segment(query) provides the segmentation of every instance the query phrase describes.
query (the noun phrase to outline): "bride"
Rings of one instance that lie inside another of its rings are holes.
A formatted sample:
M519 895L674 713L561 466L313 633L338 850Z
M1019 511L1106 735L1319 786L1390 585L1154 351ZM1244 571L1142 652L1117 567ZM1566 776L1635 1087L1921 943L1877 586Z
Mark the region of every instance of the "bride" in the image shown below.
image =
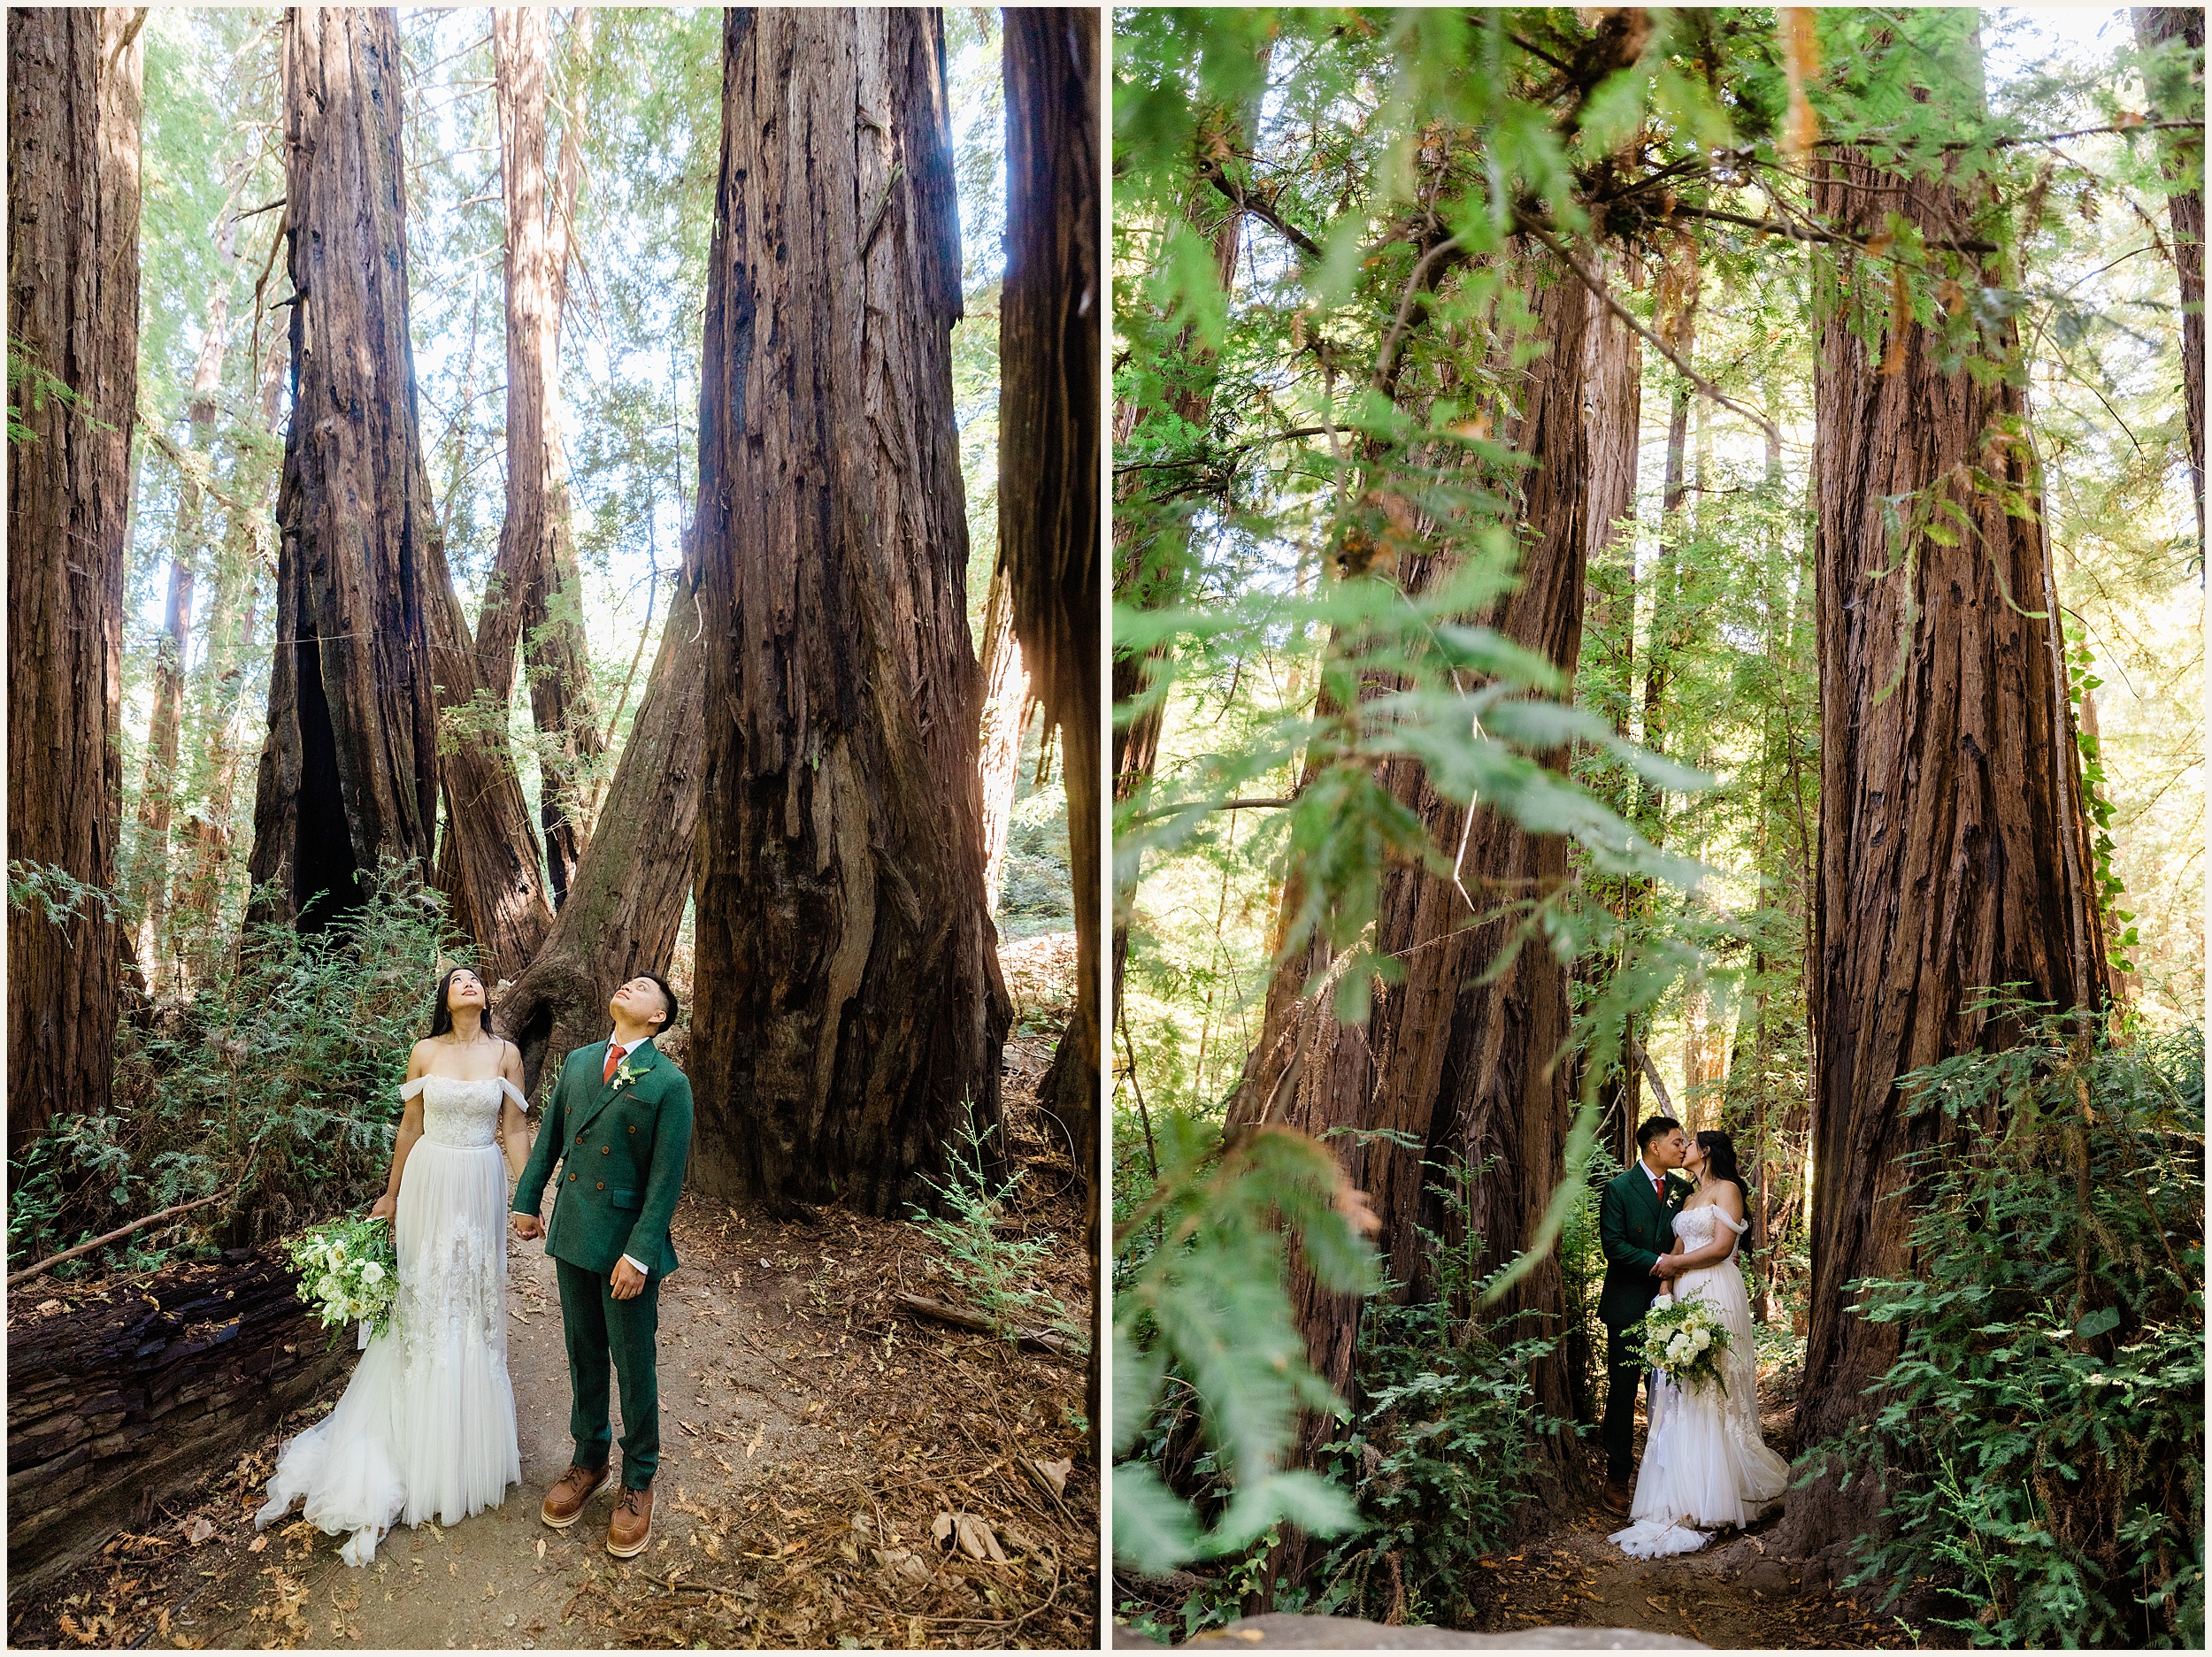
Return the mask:
M304 1497L303 1518L328 1533L350 1535L341 1553L350 1566L365 1566L390 1526L434 1517L447 1525L503 1501L507 1485L520 1479L516 1409L507 1369L505 1281L508 1196L528 1149L519 1052L486 1028L487 993L475 972L456 967L440 982L428 1038L414 1044L401 1094L405 1104L387 1190L370 1212L394 1224L399 1291L388 1330L370 1341L333 1413L284 1446L255 1524L265 1528Z
M1747 1297L1734 1252L1747 1224L1743 1217L1747 1192L1729 1136L1709 1130L1698 1133L1683 1166L1699 1183L1673 1223L1677 1250L1664 1259L1674 1275L1672 1293L1676 1300L1701 1296L1717 1311L1731 1339L1717 1365L1725 1385L1681 1391L1663 1375L1655 1378L1646 1445L1631 1509L1632 1523L1609 1538L1632 1556L1647 1559L1698 1550L1709 1539L1701 1527L1743 1526L1782 1495L1788 1483L1789 1464L1765 1446L1760 1433L1756 1396L1756 1369Z

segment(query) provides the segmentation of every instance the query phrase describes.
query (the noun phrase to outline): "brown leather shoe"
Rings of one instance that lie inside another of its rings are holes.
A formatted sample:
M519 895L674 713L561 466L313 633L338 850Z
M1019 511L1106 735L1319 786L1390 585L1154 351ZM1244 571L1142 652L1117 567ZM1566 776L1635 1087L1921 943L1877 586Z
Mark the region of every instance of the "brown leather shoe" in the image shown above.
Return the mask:
M1631 1492L1626 1484L1608 1480L1603 1495L1604 1507L1616 1515L1625 1517L1631 1513L1632 1504Z
M644 1551L650 1538L654 1500L650 1484L641 1489L625 1488L617 1501L606 1539L606 1551L615 1558L628 1559Z
M612 1477L611 1464L590 1469L572 1463L549 1492L541 1507L541 1519L548 1526L565 1530L580 1518L588 1502Z

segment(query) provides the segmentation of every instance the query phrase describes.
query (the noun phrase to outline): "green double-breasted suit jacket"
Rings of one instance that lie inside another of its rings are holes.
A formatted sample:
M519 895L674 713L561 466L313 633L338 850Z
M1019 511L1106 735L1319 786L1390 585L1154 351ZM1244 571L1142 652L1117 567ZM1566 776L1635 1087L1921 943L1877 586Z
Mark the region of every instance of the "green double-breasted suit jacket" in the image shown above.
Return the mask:
M1674 1248L1672 1223L1691 1187L1669 1175L1666 1199L1663 1201L1639 1160L1608 1184L1601 1196L1599 1225L1601 1247L1608 1262L1599 1307L1601 1320L1609 1329L1621 1330L1644 1317L1663 1285L1650 1272L1660 1255Z
M650 1040L629 1051L622 1062L634 1079L601 1081L608 1045L603 1041L568 1054L512 1200L515 1213L537 1216L546 1184L557 1177L558 1194L546 1239L547 1254L597 1274L608 1274L626 1253L657 1278L678 1269L669 1231L685 1175L692 1137L694 1108L688 1079Z

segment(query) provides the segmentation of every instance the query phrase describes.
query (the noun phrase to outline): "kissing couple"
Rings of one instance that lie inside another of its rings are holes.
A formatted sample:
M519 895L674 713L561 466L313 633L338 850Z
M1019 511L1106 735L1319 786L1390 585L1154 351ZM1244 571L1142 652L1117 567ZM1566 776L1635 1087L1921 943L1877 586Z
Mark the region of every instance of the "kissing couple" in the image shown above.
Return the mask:
M427 1037L414 1044L400 1093L404 1105L387 1189L370 1213L394 1224L398 1292L387 1330L367 1341L353 1377L330 1415L284 1445L255 1523L265 1528L303 1499L303 1518L325 1531L349 1538L340 1552L349 1566L365 1566L395 1523L453 1524L503 1500L520 1476L516 1408L507 1366L506 1262L510 1182L517 1235L544 1239L556 1262L572 1390L572 1464L542 1500L543 1523L565 1530L611 1480L610 1368L619 1388L623 1425L621 1484L605 1539L609 1553L628 1559L649 1546L659 1446L656 1354L659 1286L678 1264L669 1235L690 1151L694 1109L688 1079L654 1044L678 1016L678 997L657 972L634 977L610 998L610 1037L567 1055L530 1149L520 1053L488 1029L487 990L474 971L459 966L439 982ZM558 1181L550 1230L538 1217L545 1185Z
M1648 1559L1698 1550L1714 1528L1745 1525L1785 1492L1789 1466L1762 1440L1756 1394L1756 1367L1748 1300L1735 1251L1745 1231L1747 1193L1730 1137L1711 1130L1689 1137L1671 1117L1654 1116L1638 1129L1639 1159L1607 1185L1600 1204L1600 1242L1608 1264L1598 1309L1608 1331L1609 1396L1601 1431L1607 1459L1606 1507L1633 1523L1608 1538L1632 1556ZM1663 1293L1677 1301L1703 1300L1729 1336L1716 1364L1721 1385L1683 1390L1662 1369L1643 1370L1635 1328ZM1640 1379L1647 1385L1647 1432L1640 1468L1632 1454L1634 1400Z

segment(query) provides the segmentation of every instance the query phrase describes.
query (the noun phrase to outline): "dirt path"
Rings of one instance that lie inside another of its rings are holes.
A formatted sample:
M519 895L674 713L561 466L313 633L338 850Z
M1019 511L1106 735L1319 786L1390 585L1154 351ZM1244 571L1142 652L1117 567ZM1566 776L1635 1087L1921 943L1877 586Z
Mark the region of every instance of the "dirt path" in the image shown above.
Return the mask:
M1630 1629L1689 1638L1718 1649L1897 1648L1915 1643L1896 1621L1870 1619L1859 1605L1826 1590L1821 1572L1808 1573L1772 1552L1770 1538L1780 1522L1778 1511L1738 1533L1719 1535L1698 1553L1645 1562L1623 1554L1607 1538L1626 1523L1594 1500L1563 1514L1548 1535L1480 1562L1494 1592L1495 1615L1484 1621L1484 1631L1501 1631L1544 1624ZM1768 1375L1761 1380L1762 1431L1770 1446L1790 1443L1794 1402L1788 1377ZM1640 1457L1645 1423L1640 1401L1636 1445Z
M611 1503L604 1495L565 1533L542 1525L537 1512L543 1492L569 1463L569 1386L553 1265L539 1243L511 1243L510 1370L516 1391L522 1479L501 1504L447 1530L434 1523L395 1529L367 1569L357 1572L336 1558L337 1540L298 1522L267 1532L257 1556L250 1521L197 1550L198 1569L216 1571L216 1591L172 1619L177 1632L211 1646L254 1646L287 1635L315 1646L403 1649L598 1646L601 1636L563 1613L580 1584L604 1574L622 1582L675 1559L696 1557L702 1500L727 1500L766 1479L824 1431L804 1423L810 1402L745 1332L764 1322L774 1274L756 1270L751 1294L741 1287L745 1275L680 1270L664 1289L662 1308L664 1454L652 1551L626 1565L611 1560L602 1546Z

